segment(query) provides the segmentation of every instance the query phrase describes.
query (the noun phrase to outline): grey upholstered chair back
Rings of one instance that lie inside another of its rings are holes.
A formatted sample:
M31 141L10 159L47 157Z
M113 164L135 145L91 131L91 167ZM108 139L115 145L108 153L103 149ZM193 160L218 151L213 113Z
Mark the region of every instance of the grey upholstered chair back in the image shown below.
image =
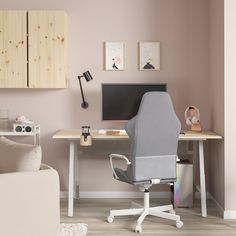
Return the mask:
M176 175L176 160L178 141L179 134L181 126L179 120L176 115L169 94L165 92L148 92L143 96L138 113L134 118L129 121L126 126L126 130L131 140L131 148L130 159L132 164L128 169L127 173L130 179L134 181L141 181L150 178L175 179Z

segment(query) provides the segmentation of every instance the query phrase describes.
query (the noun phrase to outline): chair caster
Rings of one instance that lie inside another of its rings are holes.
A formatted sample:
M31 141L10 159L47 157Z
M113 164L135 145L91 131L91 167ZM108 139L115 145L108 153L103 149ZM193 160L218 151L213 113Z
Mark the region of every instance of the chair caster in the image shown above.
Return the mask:
M182 228L183 224L183 222L181 221L176 221L176 226L178 229Z
M171 214L175 214L174 215L176 214L175 210L169 210L170 215Z
M140 225L136 225L135 229L135 233L142 233L142 226Z
M114 219L114 217L110 215L110 216L107 217L107 221L108 223L112 223Z

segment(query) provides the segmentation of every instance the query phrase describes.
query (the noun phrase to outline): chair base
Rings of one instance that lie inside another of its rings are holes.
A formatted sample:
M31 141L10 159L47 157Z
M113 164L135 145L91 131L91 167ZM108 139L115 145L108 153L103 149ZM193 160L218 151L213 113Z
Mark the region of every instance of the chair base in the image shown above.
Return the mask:
M177 228L181 228L183 226L183 222L180 220L180 216L175 214L175 212L173 208L173 205L167 205L155 207L149 207L149 200L150 202L149 196L149 192L145 190L144 195L144 206L142 206L136 203L131 204L136 207L141 207L139 208L135 208L120 210L112 210L111 209L110 214L107 218L107 222L112 223L113 221L115 216L121 216L136 215L140 215L140 216L137 221L137 224L135 230L136 233L142 233L142 223L147 215L155 216L160 217L166 219L172 220L176 222L176 226Z

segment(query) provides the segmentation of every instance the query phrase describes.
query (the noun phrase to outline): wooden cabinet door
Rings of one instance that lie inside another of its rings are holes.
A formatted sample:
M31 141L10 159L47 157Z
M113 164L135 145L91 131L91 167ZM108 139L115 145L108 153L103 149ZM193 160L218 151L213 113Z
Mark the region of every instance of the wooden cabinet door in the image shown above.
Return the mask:
M26 15L26 11L0 11L0 88L27 88L27 34Z
M62 11L28 11L28 40L29 72L28 76L29 80L29 88L66 88L66 80L67 58L66 52L67 38L67 20L66 13Z

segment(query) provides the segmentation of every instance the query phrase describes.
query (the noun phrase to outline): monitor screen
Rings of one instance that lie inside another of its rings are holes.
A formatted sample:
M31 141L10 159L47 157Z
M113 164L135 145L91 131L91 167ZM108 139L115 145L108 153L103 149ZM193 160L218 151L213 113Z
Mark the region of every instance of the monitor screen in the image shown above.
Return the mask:
M141 100L143 96L146 92L155 91L166 91L166 84L102 84L102 120L129 120L137 114Z

